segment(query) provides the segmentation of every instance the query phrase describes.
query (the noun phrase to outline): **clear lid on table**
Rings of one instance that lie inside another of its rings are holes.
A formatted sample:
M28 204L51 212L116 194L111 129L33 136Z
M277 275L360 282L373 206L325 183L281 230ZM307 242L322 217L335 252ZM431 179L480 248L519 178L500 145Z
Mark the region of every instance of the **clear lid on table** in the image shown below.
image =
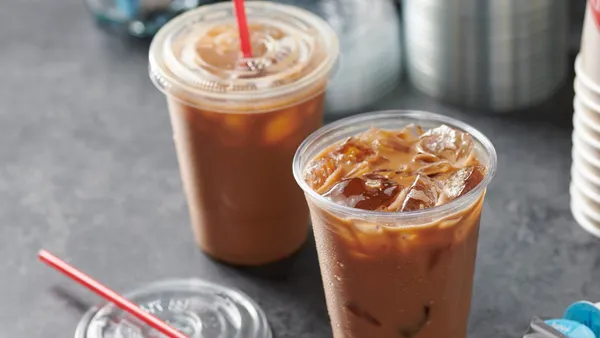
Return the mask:
M172 280L153 283L123 296L137 304L143 309L170 324L190 338L271 338L272 336L265 314L259 306L249 297L240 291L202 280L194 279L190 280ZM163 338L163 335L112 304L107 304L101 307L92 309L83 317L76 330L75 338Z

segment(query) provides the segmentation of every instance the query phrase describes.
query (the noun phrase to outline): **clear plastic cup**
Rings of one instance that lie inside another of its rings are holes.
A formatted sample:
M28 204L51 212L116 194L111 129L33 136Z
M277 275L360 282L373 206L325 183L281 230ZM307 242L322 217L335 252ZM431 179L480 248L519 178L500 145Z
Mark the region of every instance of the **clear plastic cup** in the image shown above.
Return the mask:
M359 115L337 121L320 129L305 140L296 153L293 164L294 177L304 191L310 210L329 314L335 338L392 338L417 336L422 338L445 337L465 337L471 297L480 217L486 188L495 174L497 163L496 153L492 144L483 134L467 124L445 116L419 111L387 111ZM444 124L472 135L480 162L488 168L487 174L481 183L465 195L446 204L423 210L400 213L390 213L357 209L334 203L311 189L303 177L309 162L332 144L373 127L388 129L400 129L410 123L418 124L427 129Z
M124 296L145 310L166 322L190 338L230 338L234 337L253 338L271 338L272 334L263 310L249 297L240 291L202 280L193 279L189 280L171 280L152 283ZM164 336L127 313L112 304L107 304L100 307L90 309L84 316L76 329L75 338L158 338Z
M282 170L291 164L295 150L305 137L322 125L325 88L339 49L335 33L326 22L310 12L292 6L260 1L249 1L245 4L251 36L253 58L244 58L240 50L238 32L232 2L204 6L175 18L160 30L151 44L149 56L149 73L155 85L166 95L181 173L196 240L202 250L218 260L237 265L262 265L286 258L300 249L308 234L308 207L289 170Z

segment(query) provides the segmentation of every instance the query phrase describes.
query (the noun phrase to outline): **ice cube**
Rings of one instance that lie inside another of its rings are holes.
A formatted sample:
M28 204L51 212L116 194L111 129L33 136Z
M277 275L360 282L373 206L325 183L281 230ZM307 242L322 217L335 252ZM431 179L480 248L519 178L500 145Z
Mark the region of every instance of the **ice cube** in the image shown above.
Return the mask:
M468 166L458 170L447 178L444 183L443 191L447 198L450 200L457 198L465 194L477 186L483 179L485 175L485 168L480 165L475 166Z
M341 163L345 163L350 164L359 163L375 153L370 147L359 140L353 137L349 137L348 139L338 146L334 153L335 158Z
M424 133L424 131L421 127L421 126L413 124L410 124L406 126L396 135L405 141L412 143L418 140L420 136Z
M329 157L324 157L312 162L307 168L304 176L306 182L315 190L319 188L326 182L327 178L333 174L337 170L337 165L335 160Z
M440 174L444 174L449 172L455 168L448 161L444 160L438 162L429 164L424 166L419 169L418 168L418 172L429 177L433 177Z
M348 178L362 176L362 175L367 173L371 168L369 162L365 161L363 161L353 167L349 172L344 175L344 178Z
M385 229L381 225L368 222L354 221L353 224L354 232L360 245L357 249L359 251L363 254L370 257L379 257L383 254L388 253L391 249L394 243L387 234Z
M231 133L236 134L242 133L248 129L249 123L247 117L241 114L224 114L223 122L226 128L228 128Z
M418 153L413 157L412 162L417 163L424 164L422 163L429 164L436 163L442 161L436 155L425 153L419 152L421 153Z
M277 144L292 136L301 125L299 118L300 117L293 113L295 112L291 110L280 114L276 115L265 125L263 133L263 138L266 144Z
M431 154L437 156L438 158L448 160L453 163L466 159L472 152L474 148L472 137L468 134L451 128L445 125L442 125L436 128L432 129L421 135L417 145L417 150L422 153Z
M408 189L400 210L401 212L408 211L419 210L435 206L439 195L439 188L435 182L424 175L417 175L412 184Z
M387 207L401 190L401 187L395 182L385 177L377 175L368 175L368 177L356 177L342 180L333 186L324 196L339 204L356 208L367 210L379 210Z
M410 152L411 148L411 143L404 140L391 131L384 130L376 128L372 128L360 135L360 140L366 144L370 144L375 151L379 153L386 152L390 153L397 152L401 152L406 153Z
M382 138L374 141L373 144L374 148L379 152L386 152L391 153L396 152L409 153L411 150L411 144L393 135L389 136L391 137L386 138Z
M406 170L402 170L384 169L379 169L374 171L370 174L364 175L367 176L367 177L371 175L378 176L376 175L382 176L386 178L391 179L396 176L401 175L407 175Z

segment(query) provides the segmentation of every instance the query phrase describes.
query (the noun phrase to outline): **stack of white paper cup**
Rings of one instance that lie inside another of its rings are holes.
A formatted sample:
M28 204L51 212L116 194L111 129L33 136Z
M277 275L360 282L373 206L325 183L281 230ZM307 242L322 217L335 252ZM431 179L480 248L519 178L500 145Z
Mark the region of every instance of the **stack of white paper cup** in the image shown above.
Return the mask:
M572 176L570 191L571 195L571 210L576 221L586 230L596 236L600 237L600 0L589 0L584 23L581 51L575 63L576 78L574 83L575 91L573 125L574 123L572 158L573 159L571 176Z

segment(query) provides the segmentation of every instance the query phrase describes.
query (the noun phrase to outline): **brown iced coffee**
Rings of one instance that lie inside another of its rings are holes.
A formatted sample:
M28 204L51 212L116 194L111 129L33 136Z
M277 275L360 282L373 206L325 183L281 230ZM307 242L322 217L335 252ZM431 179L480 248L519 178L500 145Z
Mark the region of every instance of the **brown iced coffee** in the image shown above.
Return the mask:
M285 258L299 249L306 239L308 227L308 211L305 201L288 169L298 144L322 124L324 93L328 76L337 56L338 47L335 35L326 23L313 14L293 7L266 2L250 2L246 4L253 54L253 58L244 58L240 50L238 33L232 8L229 2L199 8L180 16L163 27L153 41L150 52L150 74L156 85L166 94L181 173L196 241L205 252L217 259L236 265L261 265Z
M305 190L310 209L329 313L335 338L465 338L471 298L480 216L486 187L495 171L495 152L487 139L473 128L446 117L422 112L384 112L350 118L324 128L309 137L298 151L294 164L296 178Z

